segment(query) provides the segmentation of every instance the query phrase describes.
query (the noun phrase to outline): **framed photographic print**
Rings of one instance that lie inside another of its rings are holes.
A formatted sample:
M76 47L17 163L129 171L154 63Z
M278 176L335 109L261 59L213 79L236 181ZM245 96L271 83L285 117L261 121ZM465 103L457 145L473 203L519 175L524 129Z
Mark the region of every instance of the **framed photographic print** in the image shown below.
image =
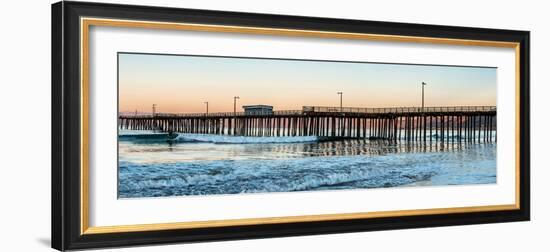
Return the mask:
M189 242L396 229L529 220L529 31L519 31L214 11L64 1L52 5L52 248L63 250L176 242Z

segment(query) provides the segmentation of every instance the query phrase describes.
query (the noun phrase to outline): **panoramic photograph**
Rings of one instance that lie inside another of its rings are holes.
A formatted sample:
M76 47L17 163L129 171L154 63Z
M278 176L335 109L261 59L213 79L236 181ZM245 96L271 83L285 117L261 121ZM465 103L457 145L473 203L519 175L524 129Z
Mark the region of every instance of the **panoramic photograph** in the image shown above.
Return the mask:
M119 52L118 57L118 198L131 198L297 192L310 191L442 186L459 186L497 183L496 159L497 123L496 111L497 69L493 67L408 64L297 59L253 58L224 56L129 53Z

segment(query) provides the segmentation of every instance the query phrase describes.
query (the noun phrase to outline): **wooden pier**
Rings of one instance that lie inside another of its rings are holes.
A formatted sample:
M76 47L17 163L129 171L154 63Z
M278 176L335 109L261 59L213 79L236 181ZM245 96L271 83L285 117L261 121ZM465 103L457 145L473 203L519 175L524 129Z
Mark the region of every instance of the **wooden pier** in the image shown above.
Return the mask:
M120 115L118 119L119 128L134 130L153 130L167 132L226 135L233 136L276 137L301 136L316 136L326 139L338 139L347 138L360 139L364 138L409 141L436 141L449 143L460 142L491 142L496 141L496 106L488 106L424 107L376 108L352 108L304 106L302 110L285 110L263 115L246 115L242 112L178 114L166 114L160 113L144 115Z

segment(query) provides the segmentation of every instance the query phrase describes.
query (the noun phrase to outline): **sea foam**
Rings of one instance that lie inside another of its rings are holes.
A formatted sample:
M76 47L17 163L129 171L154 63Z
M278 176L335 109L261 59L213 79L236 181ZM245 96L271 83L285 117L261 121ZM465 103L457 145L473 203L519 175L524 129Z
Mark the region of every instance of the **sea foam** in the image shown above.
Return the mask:
M284 137L263 137L241 136L228 136L224 135L202 134L198 134L178 133L178 136L173 141L180 142L199 142L222 143L234 144L259 143L296 143L311 142L315 142L319 140L317 136L306 136Z

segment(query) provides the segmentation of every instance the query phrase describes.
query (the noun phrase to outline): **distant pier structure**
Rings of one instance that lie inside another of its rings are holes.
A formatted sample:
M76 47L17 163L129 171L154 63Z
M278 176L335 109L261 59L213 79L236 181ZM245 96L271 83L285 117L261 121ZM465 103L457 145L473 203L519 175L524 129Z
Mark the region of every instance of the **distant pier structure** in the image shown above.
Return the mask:
M273 110L273 107L266 105L243 106L245 112L203 113L171 114L164 113L146 114L137 115L132 113L119 115L118 121L120 129L143 130L155 130L169 132L173 132L238 136L275 137L300 136L318 136L326 139L361 138L412 141L471 142L489 142L496 141L496 106L468 106L418 107L364 108L305 106L300 110Z
M244 105L246 106L242 106L242 107L244 111L244 115L248 116L263 115L273 115L273 106L267 105Z

